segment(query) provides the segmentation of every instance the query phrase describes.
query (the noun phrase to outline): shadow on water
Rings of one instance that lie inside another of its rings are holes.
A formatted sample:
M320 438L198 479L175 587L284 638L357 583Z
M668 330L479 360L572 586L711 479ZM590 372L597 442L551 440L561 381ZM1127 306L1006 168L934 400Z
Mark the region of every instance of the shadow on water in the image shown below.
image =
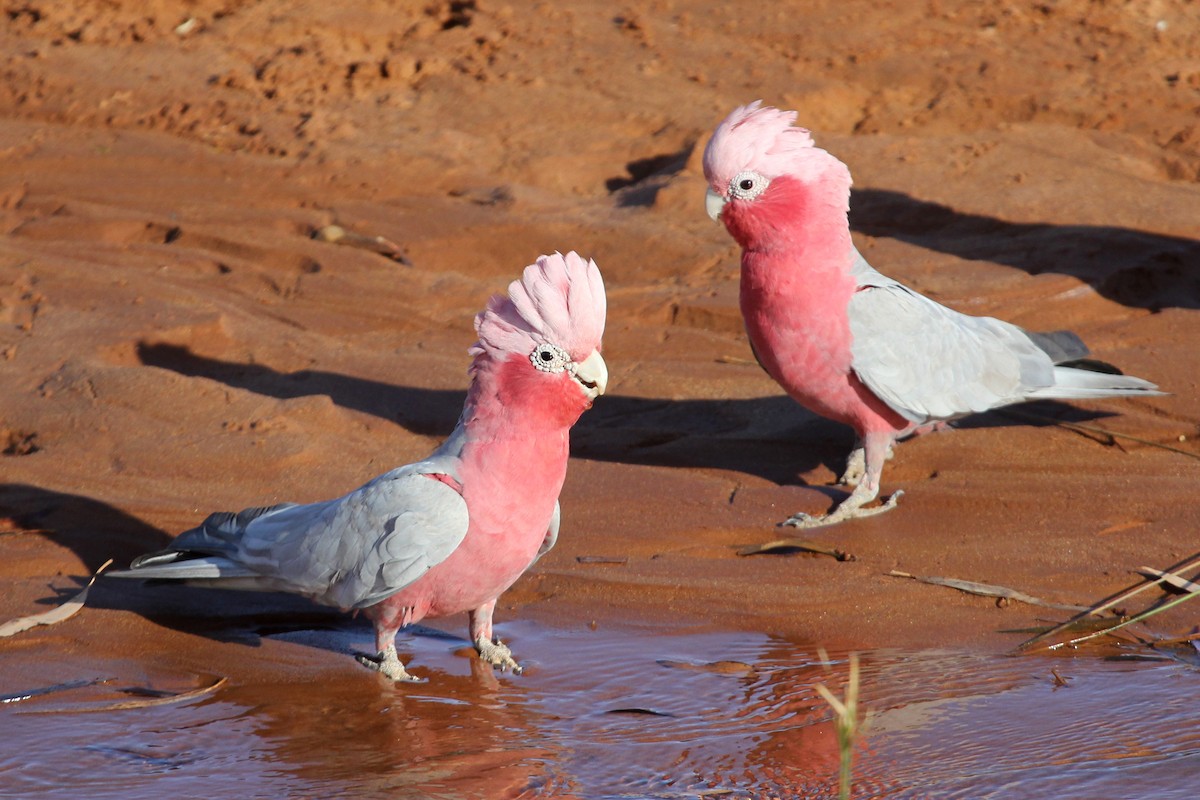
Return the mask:
M580 420L571 433L572 455L588 459L638 465L717 469L749 473L781 485L804 483L796 476L822 465L839 474L854 439L849 428L810 413L784 395L754 398L685 400L605 395ZM279 372L265 365L230 362L195 354L183 346L155 344L139 347L141 362L189 376L201 377L282 400L323 393L342 407L379 416L417 434L446 436L454 429L466 391L401 386L324 371ZM1025 404L1028 411L1046 419L1042 422L1017 422L1000 414L980 414L958 424L962 427L1003 427L1015 425L1048 425L1058 421L1081 422L1111 415L1052 401Z
M276 682L242 681L200 701L104 714L23 714L19 711L87 705L88 696L40 698L0 707L9 746L0 758L6 789L26 798L65 784L94 798L185 796L472 798L694 798L700 796L815 798L835 796L838 750L829 712L814 688L820 682L843 694L844 655L826 664L805 644L754 633L672 633L634 628L552 629L525 621L499 627L530 665L524 676L497 675L444 639L417 636L409 645L429 683L392 686L362 671L324 672L319 684L287 671ZM946 652L880 651L862 654L862 703L871 714L855 765L855 796L886 798L963 797L1154 797L1160 800L1191 798L1200 761L1199 716L1189 700L1196 670L1173 661L1113 663L1096 659L1013 658ZM358 634L317 632L337 639Z
M892 238L966 259L991 261L1035 274L1050 272L1073 276L1091 285L1099 294L1122 305L1158 311L1172 307L1200 309L1200 241L1118 227L1007 222L994 217L957 211L945 205L914 198L901 192L877 189L852 190L850 219L852 229L868 236ZM888 266L876 264L886 275Z

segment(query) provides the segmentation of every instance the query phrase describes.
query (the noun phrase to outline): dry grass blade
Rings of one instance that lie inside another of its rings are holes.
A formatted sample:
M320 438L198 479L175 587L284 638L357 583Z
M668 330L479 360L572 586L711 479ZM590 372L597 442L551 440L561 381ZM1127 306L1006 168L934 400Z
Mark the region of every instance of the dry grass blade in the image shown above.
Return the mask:
M88 592L98 576L113 562L110 558L93 574L84 588L69 600L52 610L45 612L8 621L0 626L0 638L11 636L37 626L46 626L56 624L69 618L83 608Z
M1137 571L1138 573L1148 577L1161 579L1167 584L1183 591L1195 593L1200 591L1200 584L1196 583L1171 572L1160 571L1150 567L1142 566Z
M620 556L581 555L576 557L576 561L581 564L614 565L624 565L628 563L628 558Z
M1006 408L995 412L1001 415L1026 421L1048 424L1076 432L1106 437L1110 440L1107 444L1115 444L1114 440L1119 438L1176 453L1193 459L1200 460L1200 454L1170 445L1132 435L1112 431L1096 426L1080 423L1057 420L1050 417L1018 409Z
M814 687L834 712L834 724L839 746L840 762L839 800L847 800L851 797L853 757L854 746L859 733L858 699L860 678L858 655L853 653L849 657L849 664L845 700L839 699L823 684L819 684Z
M1074 617L1035 636L1018 646L1017 651L1026 650L1055 636L1069 629L1081 620L1089 616L1097 616L1125 601L1147 590L1161 585L1167 579L1161 577L1146 579L1140 583L1122 590L1105 598ZM1185 571L1200 566L1200 554L1196 554L1167 568L1162 572L1173 574ZM1060 644L1045 646L1049 649L1057 649Z
M1108 635L1129 626L1170 609L1200 595L1196 593L1188 593L1136 615L1122 620L1111 626L1084 636L1050 645L1047 649L1055 650L1070 646L1075 646L1104 635Z
M18 713L38 714L59 713L94 713L150 707L179 703L192 700L215 692L227 682L227 677L219 677L209 685L185 692L160 696L147 697L91 706L24 710Z
M795 537L790 537L771 541L760 545L753 545L737 549L737 555L742 556L787 552L796 550L830 556L839 561L852 561L857 560L855 556L839 549L813 541Z
M1007 587L957 579L932 576L924 577L900 571L893 570L886 574L890 576L906 578L933 585L943 586L972 594L1013 600L1027 604L1063 610L1086 611L1086 607L1047 601Z

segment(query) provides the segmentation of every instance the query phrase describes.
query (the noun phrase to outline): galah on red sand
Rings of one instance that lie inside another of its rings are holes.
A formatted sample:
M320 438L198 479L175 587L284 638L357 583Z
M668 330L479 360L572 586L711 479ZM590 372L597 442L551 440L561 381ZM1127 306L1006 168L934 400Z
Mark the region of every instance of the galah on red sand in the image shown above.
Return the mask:
M541 257L474 319L479 341L471 348L470 385L461 418L448 440L425 460L394 469L337 499L302 505L289 503L209 516L200 526L178 536L167 550L141 556L116 577L176 580L216 588L289 592L341 609L360 611L374 623L376 656L358 656L364 664L397 681L413 680L397 656L395 637L401 628L424 619L469 611L469 636L481 658L500 669L521 672L508 647L493 636L493 613L498 597L556 542L560 517L558 498L567 470L570 428L606 387L609 373L600 352L607 298L597 265L571 252Z
M706 205L709 215L722 223L741 248L740 305L751 346L763 367L797 402L815 413L853 427L859 439L840 482L854 487L852 493L826 515L796 514L784 523L805 529L880 513L894 507L899 491L880 506L867 507L878 496L883 465L897 439L930 430L968 414L1030 400L1159 395L1154 384L1135 377L1090 370L1086 347L1073 332L1031 333L995 318L967 316L941 305L874 270L853 246L848 221L851 176L846 165L814 144L808 130L793 125L797 114L754 103L737 108L717 127L704 152L703 165L708 186Z

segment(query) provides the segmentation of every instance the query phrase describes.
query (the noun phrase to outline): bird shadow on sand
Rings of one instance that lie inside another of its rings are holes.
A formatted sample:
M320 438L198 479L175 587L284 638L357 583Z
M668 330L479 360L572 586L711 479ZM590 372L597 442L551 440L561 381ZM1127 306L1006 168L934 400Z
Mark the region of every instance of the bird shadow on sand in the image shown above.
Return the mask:
M722 470L751 474L781 485L809 485L798 476L823 465L838 475L855 440L850 428L814 415L783 394L756 398L686 400L605 395L581 419L571 433L572 456L633 465ZM464 391L403 386L329 372L305 370L285 374L265 365L231 362L200 355L178 345L144 344L137 351L144 364L281 399L327 394L336 405L377 416L421 435L446 436L453 430L466 395ZM1045 421L1016 421L997 413L975 415L962 427L1004 427L1016 425L1048 425L1063 421L1078 422L1106 417L1108 413L1082 409L1053 401L1041 401L1024 406Z
M948 206L915 198L900 192L878 189L852 190L850 220L852 230L869 236L891 238L965 259L988 261L1020 269L1030 274L1054 273L1072 276L1092 286L1098 294L1123 305L1157 312L1169 307L1200 309L1200 241L1119 227L1008 222L994 217L958 211ZM875 264L886 274L888 266Z

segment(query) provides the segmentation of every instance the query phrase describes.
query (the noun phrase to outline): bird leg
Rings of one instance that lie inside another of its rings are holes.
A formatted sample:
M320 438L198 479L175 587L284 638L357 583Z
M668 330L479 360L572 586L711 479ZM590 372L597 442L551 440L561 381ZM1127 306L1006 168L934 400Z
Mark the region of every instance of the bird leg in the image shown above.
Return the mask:
M856 441L855 447L847 458L845 469L836 484L853 487L857 487L865 474L866 469L865 452L862 437ZM889 442L885 459L890 461L894 455L894 450L891 442Z
M398 656L395 644L395 638L400 628L407 624L413 609L393 607L385 602L366 609L365 614L372 619L375 630L375 642L378 653L375 657L362 653L356 654L356 660L364 666L375 671L396 682L421 682L425 680L412 675L406 671Z
M496 601L494 599L469 612L469 624L471 639L481 659L502 671L510 670L515 674L520 674L523 668L513 659L511 651L506 645L493 635L492 617Z
M801 511L784 521L781 525L807 529L832 525L851 519L873 516L893 509L903 491L894 492L882 505L870 508L863 507L878 496L883 463L891 455L892 432L870 432L864 437L862 450L865 471L850 495L827 514L814 516ZM853 452L848 463L849 469L854 458Z
M356 654L356 660L365 667L377 671L385 677L397 682L424 682L424 679L414 676L407 672L398 657L394 642L391 642L381 649L377 656L373 657L362 653Z

